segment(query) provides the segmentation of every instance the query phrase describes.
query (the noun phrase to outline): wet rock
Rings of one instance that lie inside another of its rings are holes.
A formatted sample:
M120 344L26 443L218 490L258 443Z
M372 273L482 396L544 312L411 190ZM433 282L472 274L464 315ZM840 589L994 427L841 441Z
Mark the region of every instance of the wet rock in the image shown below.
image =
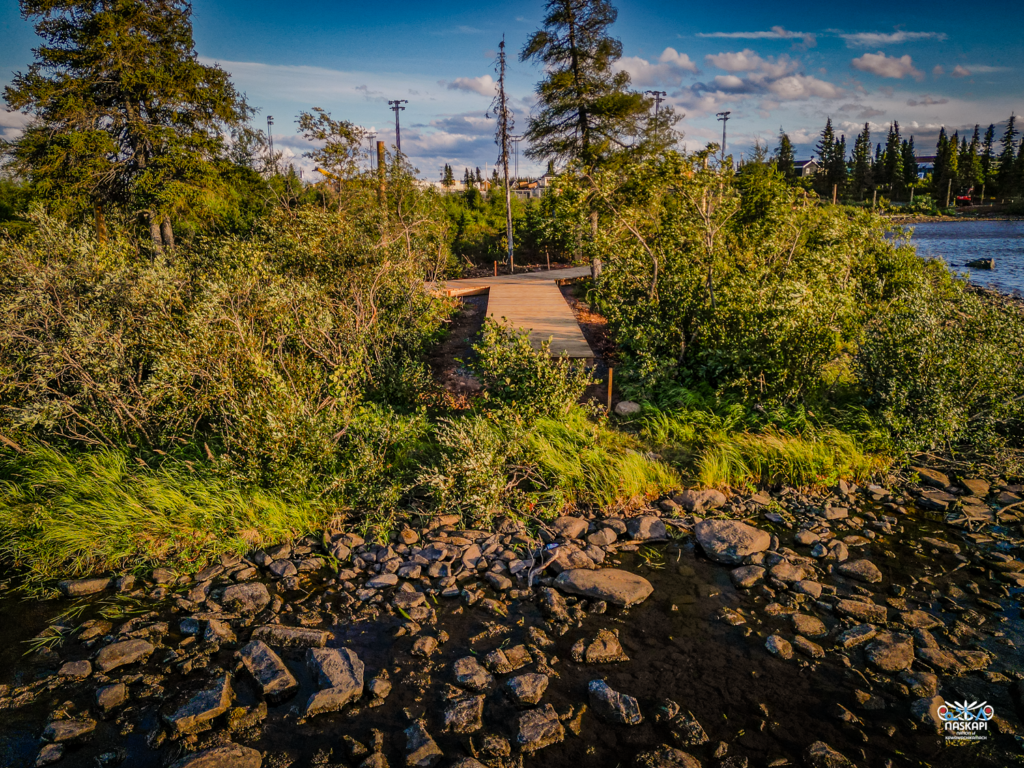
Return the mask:
M96 704L101 713L105 715L109 713L127 701L128 691L124 683L120 682L101 687L96 692Z
M589 524L587 520L579 517L569 516L560 516L550 526L551 530L556 536L568 539L578 539L588 530Z
M912 665L914 658L914 650L913 641L909 636L895 633L884 633L878 635L871 644L866 647L865 656L872 665L885 672L894 673L907 669Z
M66 720L58 720L50 722L42 733L42 739L47 742L60 743L79 740L93 732L97 724L95 720L89 719L70 719Z
M256 629L252 634L252 639L262 641L271 646L286 648L292 647L323 648L331 634L325 631L306 628L287 627L279 625L265 625Z
M777 634L773 634L767 638L765 646L770 653L783 659L791 659L793 655L792 645L784 638Z
M701 768L701 763L691 755L667 745L663 745L655 749L646 751L637 755L636 764L639 768Z
M765 568L755 565L743 566L733 569L730 573L730 577L733 583L737 588L748 589L753 587L760 583L764 580L765 572Z
M504 649L498 648L485 656L484 662L491 671L497 674L508 674L530 664L533 660L524 644Z
M856 600L844 599L836 602L836 611L842 615L849 616L862 622L869 623L885 623L887 616L887 611L885 607L877 605L873 603Z
M694 530L698 541L709 558L718 562L733 565L740 565L744 558L756 553L768 550L772 539L767 532L741 522L730 520L703 520L695 526Z
M912 466L911 469L918 474L922 485L929 486L942 490L950 486L951 482L949 477L943 473L936 470L924 467Z
M482 719L484 696L473 696L456 699L446 708L443 717L444 725L443 732L453 732L459 734L474 733L482 728Z
M92 672L92 664L85 660L67 662L57 671L60 677L70 678L78 680L84 679L90 676Z
M91 578L76 580L66 580L58 582L58 588L65 597L82 597L98 593L107 590L112 585L112 579L108 577Z
M307 650L307 668L321 689L312 694L306 704L305 716L310 717L321 713L337 711L362 695L364 680L364 665L355 653L348 649L338 649L315 648Z
M957 483L972 495L980 499L984 499L988 494L990 490L990 484L983 479L975 478L960 478Z
M924 544L936 549L954 554L960 554L960 549L959 545L953 544L942 539L931 537L921 537L920 541Z
M550 619L557 622L568 623L570 619L566 602L562 595L555 590L549 587L541 587L539 591L539 602L542 612Z
M554 556L547 565L556 573L561 573L567 571L578 569L586 570L595 568L595 562L573 543L563 543L554 550Z
M262 756L260 752L254 749L240 745L229 743L186 756L172 764L169 768L261 768L262 762Z
M265 584L258 582L248 582L250 583L234 584L224 590L220 603L226 608L239 613L250 614L258 613L266 608L271 603L271 597Z
M930 629L941 626L942 622L926 612L918 610L903 612L899 614L900 622L909 628L914 629Z
M804 761L808 768L855 768L855 764L823 741L819 741L809 745L804 754Z
M246 668L255 680L266 700L273 704L279 703L295 694L298 689L298 682L279 657L270 647L260 640L253 640L241 649L240 655Z
M647 515L632 519L627 522L627 531L631 539L635 541L643 541L667 539L667 530L663 521L658 517L650 515Z
M467 656L456 661L453 665L453 672L457 684L472 691L482 691L490 687L493 683L493 678L474 656Z
M152 643L141 639L133 639L124 641L113 643L101 649L96 658L95 663L96 669L103 674L107 674L116 668L145 660L152 654L155 648Z
M813 638L821 637L827 634L827 630L823 622L815 616L797 613L790 616L793 626L794 632L800 635Z
M960 670L960 663L957 658L950 653L939 648L923 647L919 647L916 651L918 658L935 668L948 673L956 672Z
M684 713L678 712L671 720L669 724L670 734L677 744L686 747L699 746L710 742L706 732L691 712Z
M824 649L819 645L797 634L792 643L793 647L802 654L812 658L823 658L825 654Z
M926 672L903 671L899 677L900 681L905 684L912 694L920 698L930 698L936 695L939 687L939 678L934 674Z
M569 593L593 598L624 606L629 606L642 602L653 592L653 586L645 578L626 571L615 569L603 569L596 571L575 569L562 572L555 580L554 586Z
M597 715L608 722L629 725L639 725L642 721L642 717L637 700L627 695L617 692L610 688L604 680L592 680L588 686L590 705Z
M299 573L296 567L290 560L276 560L269 565L268 569L273 577L280 579L284 579L295 576Z
M840 633L836 639L836 645L844 649L850 649L855 647L874 638L877 634L877 629L874 625L868 624L860 624Z
M38 754L34 764L37 768L43 766L50 765L59 761L64 757L64 747L60 744L45 744Z
M169 715L164 715L164 720L175 735L183 735L195 733L209 728L212 720L226 712L230 706L233 699L230 675L225 673L214 680L211 686L191 697L189 701Z
M531 753L564 740L564 729L552 705L548 704L543 707L528 710L520 714L516 723L516 743L524 753Z
M535 673L526 673L509 679L505 684L505 688L509 696L518 707L533 706L539 703L548 686L549 680L547 675Z
M878 568L871 562L865 559L860 559L843 562L838 566L839 572L843 575L861 582L870 583L877 583L882 581L882 574Z
M410 768L430 768L438 763L443 758L443 753L426 729L425 725L422 721L418 721L406 729L404 733L406 738L406 765Z

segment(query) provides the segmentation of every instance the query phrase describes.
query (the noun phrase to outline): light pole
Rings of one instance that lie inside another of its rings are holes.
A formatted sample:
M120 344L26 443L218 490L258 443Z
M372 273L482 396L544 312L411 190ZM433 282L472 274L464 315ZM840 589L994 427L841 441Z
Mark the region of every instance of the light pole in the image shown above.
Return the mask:
M271 161L273 165L276 174L276 159L274 153L272 127L274 124L274 120L273 116L269 115L267 117L267 131L269 143Z
M731 113L730 111L725 111L716 114L718 120L723 122L723 131L722 154L722 162L724 166L726 147L726 125Z
M407 104L409 100L389 100L389 108L395 112L396 134L396 148L399 155L401 154L400 133L399 113L406 108L401 104Z

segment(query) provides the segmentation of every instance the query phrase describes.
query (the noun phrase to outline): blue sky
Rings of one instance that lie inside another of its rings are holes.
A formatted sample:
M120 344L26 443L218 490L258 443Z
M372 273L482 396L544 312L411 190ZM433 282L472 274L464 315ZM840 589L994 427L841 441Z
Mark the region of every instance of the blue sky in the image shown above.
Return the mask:
M624 43L620 66L630 73L636 88L668 91L668 102L686 117L679 123L687 149L721 137L714 113L730 109L729 151L748 152L757 138L774 147L780 126L792 136L800 157L807 157L828 115L849 140L868 121L877 142L895 118L923 152L932 148L939 126L954 130L1004 121L1011 111L1024 113L1024 17L1019 2L987 2L980 14L967 5L917 0L840 4L800 1L780 5L761 2L669 3L622 0L612 33ZM483 167L494 162L493 122L485 117L493 88L493 58L502 33L511 52L509 82L519 133L525 128L540 68L518 62L518 50L543 19L543 2L500 3L491 1L358 3L310 1L290 4L260 0L194 0L194 31L199 57L227 69L253 106L259 107L258 126L273 114L275 146L300 167L313 168L301 155L308 145L294 132L297 112L318 106L376 132L392 145L395 125L386 100L409 99L402 120L402 147L426 178L437 178L444 163ZM13 0L0 0L0 84L30 63L34 34ZM0 132L12 137L24 123L24 116L0 113ZM522 173L536 168L519 156Z

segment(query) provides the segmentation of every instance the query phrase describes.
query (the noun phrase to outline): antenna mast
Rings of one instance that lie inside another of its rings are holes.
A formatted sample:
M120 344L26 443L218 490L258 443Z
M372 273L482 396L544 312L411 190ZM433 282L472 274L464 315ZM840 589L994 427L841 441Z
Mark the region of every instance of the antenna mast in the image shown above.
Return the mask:
M407 104L409 100L389 100L389 108L395 112L396 136L396 148L399 155L401 154L400 133L399 113L406 108L401 104Z

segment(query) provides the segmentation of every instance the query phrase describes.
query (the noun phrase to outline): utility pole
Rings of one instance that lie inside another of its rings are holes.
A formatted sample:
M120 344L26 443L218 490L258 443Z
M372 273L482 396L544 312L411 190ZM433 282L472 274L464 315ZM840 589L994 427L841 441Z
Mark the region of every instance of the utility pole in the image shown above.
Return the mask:
M509 106L505 86L506 60L504 35L499 47L495 69L498 74L498 88L490 109L497 120L495 143L499 146L498 163L503 170L506 203L507 253L510 275L514 270L514 257L513 226L511 206L511 192L509 174L509 144L512 139L511 132L514 126L513 113ZM518 172L516 151L516 172Z
M399 155L401 154L400 133L399 113L406 108L401 104L407 104L409 100L389 100L389 108L395 112L396 136L396 148Z
M726 126L727 122L730 118L731 111L725 111L716 114L717 119L723 123L722 161L724 166L724 164L726 153Z
M269 115L267 117L267 131L269 143L271 161L276 175L277 168L276 163L276 158L274 153L273 140L272 127L274 124L274 120L273 116Z
M660 104L666 99L667 93L663 91L650 90L643 92L647 95L651 95L655 102L655 119L654 117L655 131L656 135L657 135L659 123L658 121L659 117Z

